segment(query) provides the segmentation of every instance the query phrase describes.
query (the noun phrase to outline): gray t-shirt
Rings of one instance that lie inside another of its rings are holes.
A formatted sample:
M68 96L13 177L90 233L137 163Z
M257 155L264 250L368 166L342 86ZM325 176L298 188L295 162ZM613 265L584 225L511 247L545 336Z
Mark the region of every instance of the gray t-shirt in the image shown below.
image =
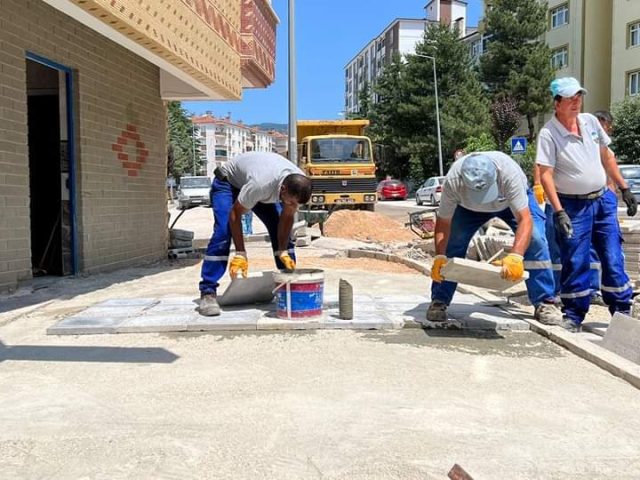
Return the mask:
M553 176L555 185L558 193L571 194L587 194L603 188L606 184L607 179L600 155L600 147L609 145L611 141L594 115L586 113L578 115L578 123L581 136L570 133L559 121L554 115L540 131L538 140L536 160L537 164L554 168Z
M280 188L285 178L291 174L304 174L297 166L279 154L268 152L248 152L237 156L223 164L220 169L227 178L229 183L240 190L237 200L245 209L251 209L258 203L276 203L280 201Z
M442 218L451 218L458 204L471 211L492 213L498 212L510 207L514 214L528 207L527 186L527 179L519 165L510 157L501 151L480 152L491 159L497 168L497 181L499 196L497 200L484 204L477 204L472 202L469 197L469 191L463 181L461 174L461 167L464 160L471 154L463 156L454 162L445 178L443 185L441 199L438 216Z

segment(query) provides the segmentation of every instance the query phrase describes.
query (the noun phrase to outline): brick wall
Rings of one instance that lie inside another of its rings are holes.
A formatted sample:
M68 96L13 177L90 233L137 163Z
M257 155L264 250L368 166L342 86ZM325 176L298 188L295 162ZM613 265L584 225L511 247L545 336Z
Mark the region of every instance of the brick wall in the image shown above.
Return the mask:
M29 210L29 179L27 137L26 52L31 52L75 69L76 129L77 207L80 271L97 272L152 261L166 256L167 215L165 191L166 160L165 135L165 111L159 94L159 73L156 67L38 0L0 0L0 290L10 287L19 280L31 277Z

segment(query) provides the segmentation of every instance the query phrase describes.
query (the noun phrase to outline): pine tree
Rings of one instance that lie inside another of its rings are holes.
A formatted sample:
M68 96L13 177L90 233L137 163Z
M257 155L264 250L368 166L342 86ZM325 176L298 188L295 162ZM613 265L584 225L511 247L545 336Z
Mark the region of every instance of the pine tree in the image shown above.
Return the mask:
M374 88L374 92L378 95L378 102L372 105L368 113L371 121L369 132L373 141L378 146L376 160L379 173L399 178L405 178L409 172L409 164L404 145L405 141L404 131L399 113L400 106L404 100L404 92L402 86L402 81L405 66L399 55L394 55L389 64L386 65Z
M182 176L192 174L195 168L196 173L202 168L203 162L198 144L194 138L194 134L198 132L197 126L195 130L192 122L187 113L179 101L169 101L167 105L168 139L167 146L167 165L168 175L178 179ZM195 166L194 163L194 152L195 154Z
M538 114L547 112L552 107L548 87L555 74L551 65L551 53L549 48L541 39L547 28L547 2L528 0L494 0L485 17L485 36L491 36L487 52L481 57L480 64L481 79L489 89L495 98L511 97L516 100L518 109L527 119L530 142L534 141L536 136L534 119Z
M490 131L490 115L488 101L472 65L467 45L460 41L458 31L442 24L434 24L427 28L423 41L416 46L416 53L435 58L439 97L443 161L446 170L453 161L454 152L463 147L467 138L477 136ZM407 92L407 101L400 106L402 120L407 138L406 152L410 157L412 176L417 180L438 174L438 152L435 95L432 60L415 55L409 55L403 84Z
M612 146L617 158L622 162L629 163L640 164L640 96L629 97L615 105L612 112L614 117L613 146Z

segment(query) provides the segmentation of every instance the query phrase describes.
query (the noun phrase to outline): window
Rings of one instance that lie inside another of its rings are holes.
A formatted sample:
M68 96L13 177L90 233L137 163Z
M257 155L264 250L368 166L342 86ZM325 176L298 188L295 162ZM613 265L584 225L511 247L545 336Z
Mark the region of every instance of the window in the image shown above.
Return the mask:
M634 96L640 94L640 70L638 71L632 72L628 74L628 91L629 95Z
M628 44L629 47L640 46L640 22L636 22L629 25Z
M562 5L557 7L551 10L551 28L554 29L569 24L569 9L567 4Z
M472 59L474 59L480 56L481 42L481 40L476 40L471 43L470 50L471 55Z
M552 67L557 70L564 68L568 65L568 46L563 47L559 48L552 51L551 62Z
M215 155L218 156L226 157L227 155L227 150L225 149L215 149Z

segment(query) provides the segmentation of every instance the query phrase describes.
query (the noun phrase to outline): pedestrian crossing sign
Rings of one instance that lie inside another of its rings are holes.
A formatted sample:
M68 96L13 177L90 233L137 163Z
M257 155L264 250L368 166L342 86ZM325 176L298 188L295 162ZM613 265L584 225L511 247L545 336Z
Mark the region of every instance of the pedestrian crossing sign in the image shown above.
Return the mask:
M524 137L513 137L511 140L511 150L512 154L525 154L527 147L527 139Z

